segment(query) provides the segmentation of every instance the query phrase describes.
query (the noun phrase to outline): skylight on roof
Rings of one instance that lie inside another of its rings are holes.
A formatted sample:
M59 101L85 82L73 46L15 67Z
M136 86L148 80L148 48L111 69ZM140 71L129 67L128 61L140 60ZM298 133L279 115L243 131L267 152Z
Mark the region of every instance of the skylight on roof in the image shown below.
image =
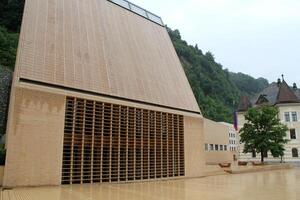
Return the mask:
M136 5L126 0L107 0L114 3L120 6L137 14L149 20L162 26L164 26L162 19L158 16Z

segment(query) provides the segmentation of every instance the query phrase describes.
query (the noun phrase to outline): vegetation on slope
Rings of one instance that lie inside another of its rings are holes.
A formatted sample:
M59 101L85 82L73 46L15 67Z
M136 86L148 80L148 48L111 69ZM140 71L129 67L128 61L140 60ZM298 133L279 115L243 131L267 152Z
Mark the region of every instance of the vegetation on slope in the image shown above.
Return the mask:
M256 79L250 76L240 73L233 73L225 69L224 70L222 65L216 62L212 53L208 52L204 54L197 46L188 45L186 41L182 40L179 30L172 30L168 28L169 34L172 40L178 55L181 61L189 81L198 103L205 117L213 120L220 121L232 122L234 109L238 103L241 94L251 96L268 86L268 81L262 78Z
M1 0L0 3L0 65L7 66L13 70L16 57L16 53L18 42L19 34L21 23L23 11L24 4L24 0Z
M5 67L0 66L0 108L0 139L3 134L5 134L7 117L9 101L10 91L12 79L12 71L8 69Z

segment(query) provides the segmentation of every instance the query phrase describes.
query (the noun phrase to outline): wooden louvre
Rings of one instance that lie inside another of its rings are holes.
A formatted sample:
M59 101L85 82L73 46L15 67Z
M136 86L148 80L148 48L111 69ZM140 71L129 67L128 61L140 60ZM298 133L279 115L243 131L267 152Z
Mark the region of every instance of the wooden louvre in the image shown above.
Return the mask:
M66 101L65 122L63 154L62 175L62 184L102 183L105 182L123 182L154 179L171 178L185 175L184 154L184 127L183 116L174 114L153 111L125 106L71 97L67 97Z

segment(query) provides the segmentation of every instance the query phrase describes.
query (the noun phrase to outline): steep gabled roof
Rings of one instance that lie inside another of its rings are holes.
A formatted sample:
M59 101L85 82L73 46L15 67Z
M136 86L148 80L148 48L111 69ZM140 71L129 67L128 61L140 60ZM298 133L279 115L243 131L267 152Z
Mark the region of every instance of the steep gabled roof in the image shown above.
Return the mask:
M283 80L283 81L280 85L279 90L276 101L276 104L283 103L299 103L300 101L300 100L296 95L293 90L289 87L287 83Z
M252 105L254 105L256 104L258 100L262 95L268 100L269 104L274 105L276 102L279 89L278 84L275 82L272 83L266 88L260 92L253 98L251 100Z
M176 52L165 27L153 22L158 18L148 12L147 17L142 17L145 13L140 15L106 0L89 1L75 0L54 1L42 0L30 0L25 2L25 8L20 39L19 51L16 67L17 76L24 80L83 91L118 98L177 109L200 113L200 110Z
M298 98L299 100L300 98L300 89L293 89L295 94Z
M270 103L268 99L267 100L267 95L264 94L260 95L260 97L258 99L255 104L257 105L268 104Z
M246 111L251 107L251 103L248 97L244 95L242 97L241 95L240 101L238 106L238 110L236 111L241 112Z
M253 98L249 101L249 100L246 96L242 96L239 103L238 110L240 112L248 110L252 106L265 104L270 105L274 105L282 103L300 103L300 90L296 87L290 87L283 79L282 83L281 81L277 83L275 82L272 83L266 88L260 92Z

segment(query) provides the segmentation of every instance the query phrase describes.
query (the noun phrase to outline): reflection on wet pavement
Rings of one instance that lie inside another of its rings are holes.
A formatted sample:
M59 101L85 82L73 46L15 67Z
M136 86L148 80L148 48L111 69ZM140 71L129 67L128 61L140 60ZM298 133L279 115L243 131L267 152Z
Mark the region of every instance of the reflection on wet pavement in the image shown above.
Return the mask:
M7 190L2 193L3 200L22 200L98 200L161 200L159 199L169 200L234 200L300 200L300 168L291 170L273 171L268 172L233 175L226 175L204 178L186 179L171 181L148 182L131 184L116 184L94 185L82 185L53 187L31 188L20 188L12 190Z

